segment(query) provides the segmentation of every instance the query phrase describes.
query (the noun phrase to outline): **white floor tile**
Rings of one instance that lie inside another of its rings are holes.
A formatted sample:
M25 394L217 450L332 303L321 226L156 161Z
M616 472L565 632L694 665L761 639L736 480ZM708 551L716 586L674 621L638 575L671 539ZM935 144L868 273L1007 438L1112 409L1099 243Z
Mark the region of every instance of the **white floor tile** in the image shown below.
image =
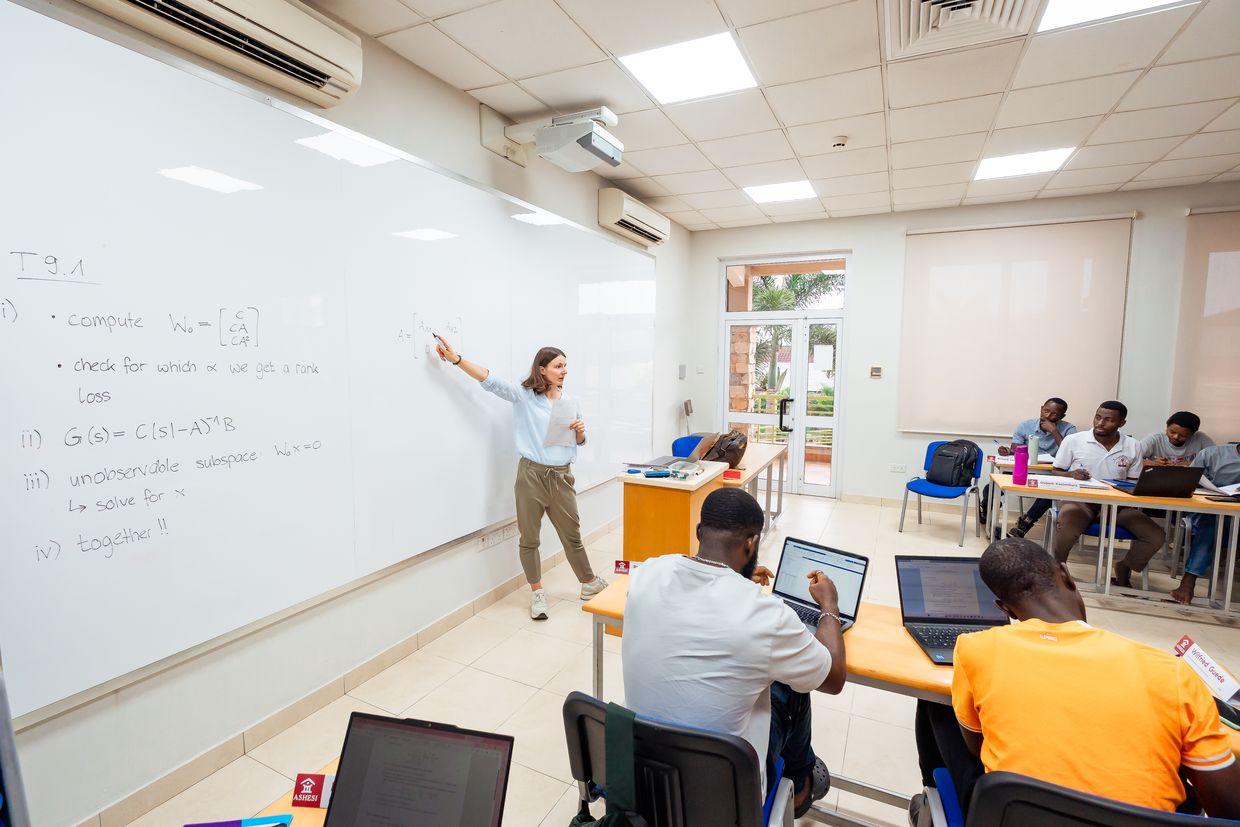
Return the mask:
M466 665L471 664L484 654L512 637L518 629L512 623L495 620L495 616L487 614L507 601L507 597L502 601L487 608L484 612L469 618L459 625L428 644L418 651ZM525 621L530 622L527 597Z
M250 751L249 756L284 775L291 782L298 773L317 772L326 764L339 757L351 713L357 711L380 715L391 714L346 694Z
M401 716L452 724L465 728L492 732L537 692L534 687L467 667L403 712Z
M536 688L544 686L586 648L585 643L575 643L525 630L521 630L477 659L473 664L475 668L495 675L524 683Z
M351 691L349 695L386 711L392 715L396 715L416 702L464 668L463 664L430 654L423 650L413 653Z
M563 718L564 697L550 692L539 691L499 727L499 731L514 736L514 762L565 783L572 783Z
M235 760L180 794L162 804L131 823L129 827L166 827L183 824L242 819L262 810L289 790L292 783L291 779L247 756Z
M511 770L504 806L503 824L507 827L538 827L572 787L565 783L537 772L519 764L513 763ZM571 815L558 826L566 827L571 819Z

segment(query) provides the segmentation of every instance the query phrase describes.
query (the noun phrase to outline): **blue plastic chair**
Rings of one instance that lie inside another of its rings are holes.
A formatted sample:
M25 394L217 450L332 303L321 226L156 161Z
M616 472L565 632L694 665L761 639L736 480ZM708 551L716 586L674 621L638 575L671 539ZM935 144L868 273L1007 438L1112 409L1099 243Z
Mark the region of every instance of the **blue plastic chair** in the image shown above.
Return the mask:
M701 435L690 435L675 439L672 445L672 456L680 458L685 458L689 456L703 438Z
M962 512L958 545L962 547L970 508L970 497L978 495L977 483L982 471L983 455L979 447L973 444L978 453L969 486L946 486L933 483L921 477L915 477L906 484L899 522L899 531L903 532L903 527L909 492L917 494L917 508L918 524L922 524L922 497L927 496L939 499L955 499L963 496ZM940 440L929 443L926 451L923 472L928 472L935 452L947 440ZM975 518L975 536L980 536L980 524Z

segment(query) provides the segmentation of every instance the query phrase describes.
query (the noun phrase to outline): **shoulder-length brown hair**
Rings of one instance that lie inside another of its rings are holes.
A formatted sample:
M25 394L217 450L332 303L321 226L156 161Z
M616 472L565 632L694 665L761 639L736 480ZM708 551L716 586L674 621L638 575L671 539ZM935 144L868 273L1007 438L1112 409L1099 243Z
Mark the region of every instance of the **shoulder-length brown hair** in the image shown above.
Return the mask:
M551 346L541 347L534 358L529 375L522 383L522 387L533 390L536 394L546 394L552 385L539 369L548 365L558 357L566 357L562 350Z

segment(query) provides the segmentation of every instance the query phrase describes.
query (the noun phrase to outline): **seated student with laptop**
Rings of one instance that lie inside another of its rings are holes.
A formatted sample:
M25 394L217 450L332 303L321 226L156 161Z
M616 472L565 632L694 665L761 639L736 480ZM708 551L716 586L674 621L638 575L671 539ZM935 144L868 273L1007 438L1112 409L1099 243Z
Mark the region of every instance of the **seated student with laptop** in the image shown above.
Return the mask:
M1127 407L1118 401L1105 401L1096 410L1092 430L1079 432L1064 438L1053 464L1052 474L1084 480L1135 479L1141 474L1142 454L1138 440L1119 432L1126 421ZM1123 587L1131 586L1131 573L1141 571L1162 545L1164 534L1161 527L1137 508L1118 508L1116 524L1132 533L1135 537L1125 558L1116 562L1113 583ZM1055 532L1053 553L1056 560L1063 563L1084 530L1099 518L1101 506L1097 504L1064 501L1060 506Z
M1041 406L1039 417L1025 420L1019 423L1014 430L1011 447L999 446L997 453L1002 456L1011 456L1019 445L1027 445L1029 437L1036 434L1038 438L1039 452L1055 456L1064 438L1078 431L1076 426L1064 419L1068 408L1067 401L1057 397L1050 397ZM1024 537L1051 506L1052 501L1043 497L1035 500L1009 531L1009 536ZM1037 456L1030 456L1030 463L1037 462Z
M1186 411L1179 411L1172 414L1165 423L1165 430L1150 434L1141 441L1142 453L1146 464L1159 465L1189 465L1198 451L1216 444L1209 436L1200 430L1201 420L1196 414Z
M742 489L724 488L712 492L703 502L697 534L701 544L697 556L669 555L648 559L630 576L622 650L626 706L641 715L744 737L755 748L766 784L778 755L785 759L784 775L794 784L796 816L801 816L829 790L830 778L824 763L816 757L810 743L811 706L808 694L812 689L838 695L845 683L845 657L837 590L832 581L819 569L809 572L807 590L822 614L815 633L811 633L798 615L779 598L763 591L755 580L770 579L770 571L757 565L758 545L766 517L755 499Z
M1185 573L1178 587L1169 593L1178 603L1187 604L1191 602L1197 580L1209 574L1213 563L1217 526L1216 516L1208 514L1193 514L1188 517L1192 530L1190 549L1185 564ZM1207 447L1198 452L1193 459L1193 465L1204 469L1204 475L1216 488L1240 483L1240 444L1225 444Z
M1157 810L1174 811L1187 799L1181 773L1191 784L1209 816L1240 819L1240 770L1210 691L1190 666L1169 653L1087 625L1083 601L1069 572L1030 540L1006 538L992 544L980 558L980 574L1002 610L1016 623L960 637L956 647L951 709L933 703L932 738L923 738L919 720L919 760L923 767L947 767L966 806L979 770L1014 772L1087 793Z

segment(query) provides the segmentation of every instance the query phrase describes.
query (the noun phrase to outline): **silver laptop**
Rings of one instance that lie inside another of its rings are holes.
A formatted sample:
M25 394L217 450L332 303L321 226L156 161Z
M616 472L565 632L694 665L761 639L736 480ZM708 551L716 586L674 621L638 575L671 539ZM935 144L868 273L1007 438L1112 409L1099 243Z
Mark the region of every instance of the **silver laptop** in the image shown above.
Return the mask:
M665 467L680 462L698 462L705 453L713 447L718 438L718 433L706 433L698 442L694 449L687 457L663 456L653 459L642 465Z
M818 605L809 592L809 573L819 569L832 580L837 589L842 630L847 630L855 622L869 561L866 557L790 537L785 539L783 550L776 572L773 593L793 609L812 633L816 630L821 616Z
M941 557L895 556L903 626L935 664L949 665L953 663L954 646L959 635L1008 624L1010 619L995 605L995 597L980 577L979 557Z

